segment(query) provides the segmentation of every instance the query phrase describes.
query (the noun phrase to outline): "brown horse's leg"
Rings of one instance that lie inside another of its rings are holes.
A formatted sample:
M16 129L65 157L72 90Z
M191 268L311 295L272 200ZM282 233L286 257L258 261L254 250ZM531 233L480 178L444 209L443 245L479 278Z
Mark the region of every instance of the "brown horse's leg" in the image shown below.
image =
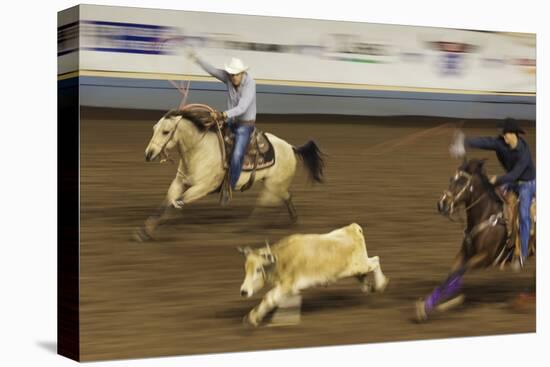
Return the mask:
M465 261L465 254L462 246L462 248L456 256L451 267L450 274L452 274L458 271L464 267Z
M454 298L460 290L462 285L462 278L465 272L465 268L463 267L455 272L450 274L446 280L423 300L419 300L416 304L417 321L426 321L431 313L435 310L438 305Z
M489 255L487 252L483 252L475 255L470 258L464 265L465 271L474 270L487 264L485 264L485 263L489 257Z
M423 301L419 301L416 306L417 314L417 319L420 321L425 321L441 302L447 300L451 299L458 294L462 286L463 275L468 271L484 265L488 257L488 253L484 252L473 256L466 260L464 254L463 249L461 249L455 260L448 278L438 287Z

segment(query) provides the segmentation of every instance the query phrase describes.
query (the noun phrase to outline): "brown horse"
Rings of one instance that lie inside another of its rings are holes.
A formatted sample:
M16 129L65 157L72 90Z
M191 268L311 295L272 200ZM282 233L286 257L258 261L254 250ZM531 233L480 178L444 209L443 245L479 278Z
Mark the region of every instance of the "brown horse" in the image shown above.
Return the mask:
M485 160L471 159L465 160L450 181L448 189L444 192L437 204L438 211L443 215L451 218L458 207L465 205L467 221L461 248L454 261L448 278L427 297L417 302L416 306L417 320L425 321L434 310L443 309L447 306L461 302L463 298L461 295L457 296L461 288L463 275L469 270L485 268L494 265L511 261L514 248L507 245L508 235L504 218L503 202L496 192L485 173L484 166Z

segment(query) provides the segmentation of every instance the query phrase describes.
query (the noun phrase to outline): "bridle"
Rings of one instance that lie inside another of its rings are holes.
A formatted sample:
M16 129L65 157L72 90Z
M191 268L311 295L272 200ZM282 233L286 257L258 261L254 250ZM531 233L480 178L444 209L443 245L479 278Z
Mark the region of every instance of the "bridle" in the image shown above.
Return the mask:
M163 162L169 161L174 164L174 159L171 158L166 148L168 144L173 138L179 126L179 122L183 119L180 117L175 124L169 136L164 143L160 148L160 163L165 163ZM204 132L201 136L193 145L182 152L180 152L180 155L183 155L190 150L191 150L197 146L202 140L206 134L206 132Z
M204 125L206 129L191 147L189 147L184 151L179 154L183 155L187 152L194 149L204 138L207 134L210 129L215 125L219 143L222 155L222 166L224 163L226 154L221 131L222 126L223 122L221 123L218 121L213 121L209 124ZM182 118L179 118L171 132L169 137L166 141L161 148L161 163L162 163L168 160L174 162L170 157L166 149L167 144L172 140L175 133ZM180 110L183 111L189 109L201 109L210 112L216 111L208 105L200 104L190 104L183 107L180 106Z
M448 190L445 190L442 200L446 197L451 197L451 208L449 213L449 219L453 221L452 215L454 211L454 207L459 199L462 197L467 190L473 191L473 175L461 170L456 173L454 177L455 182L462 177L466 178L466 182L459 192L455 195ZM464 230L465 241L472 243L474 237L489 227L493 227L500 223L503 218L503 214L502 211L492 215L487 219L476 225L469 231ZM487 192L485 192L481 195L469 205L465 207L465 211L466 211L478 204L487 194Z
M457 194L455 194L447 189L448 190L444 190L442 200L446 199L447 197L451 199L450 209L449 213L452 215L454 208L456 204L461 198L466 191L470 188L472 184L473 176L465 171L460 170L455 174L453 181L456 182L462 177L466 178L467 181Z
M171 158L166 150L166 147L168 143L172 140L178 127L180 120L181 122L181 117L176 123L174 127L170 133L170 135L161 148L160 151L161 158L160 163L164 163L166 161L174 162L172 158Z
M443 196L441 200L443 200L448 197L451 199L450 211L449 219L454 212L455 205L462 197L466 191L473 191L473 175L466 172L462 170L459 170L454 177L454 182L463 177L466 178L467 181L457 194L453 194L451 191L447 190L443 191ZM487 193L485 192L477 198L474 202L469 205L465 207L465 211L473 207L479 203Z

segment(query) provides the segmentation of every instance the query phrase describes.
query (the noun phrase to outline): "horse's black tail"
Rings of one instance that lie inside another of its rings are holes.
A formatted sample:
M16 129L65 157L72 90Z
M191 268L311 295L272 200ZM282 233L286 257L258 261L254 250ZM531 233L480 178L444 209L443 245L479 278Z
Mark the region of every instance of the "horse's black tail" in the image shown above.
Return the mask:
M320 151L316 144L313 140L311 140L299 147L293 147L295 154L300 157L303 161L305 165L308 170L310 178L315 181L321 183L323 182L323 171L325 164L323 158L324 154Z

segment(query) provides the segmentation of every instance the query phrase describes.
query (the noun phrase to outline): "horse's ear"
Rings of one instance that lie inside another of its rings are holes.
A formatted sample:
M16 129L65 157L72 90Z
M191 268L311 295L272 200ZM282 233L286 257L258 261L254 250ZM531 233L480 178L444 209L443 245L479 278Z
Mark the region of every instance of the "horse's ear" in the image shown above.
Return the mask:
M460 166L459 166L458 170L466 170L467 168L468 160L465 154L463 157L463 160Z
M480 159L477 163L477 168L481 173L484 170L484 166L487 160L489 159L486 158L482 158L484 159Z

